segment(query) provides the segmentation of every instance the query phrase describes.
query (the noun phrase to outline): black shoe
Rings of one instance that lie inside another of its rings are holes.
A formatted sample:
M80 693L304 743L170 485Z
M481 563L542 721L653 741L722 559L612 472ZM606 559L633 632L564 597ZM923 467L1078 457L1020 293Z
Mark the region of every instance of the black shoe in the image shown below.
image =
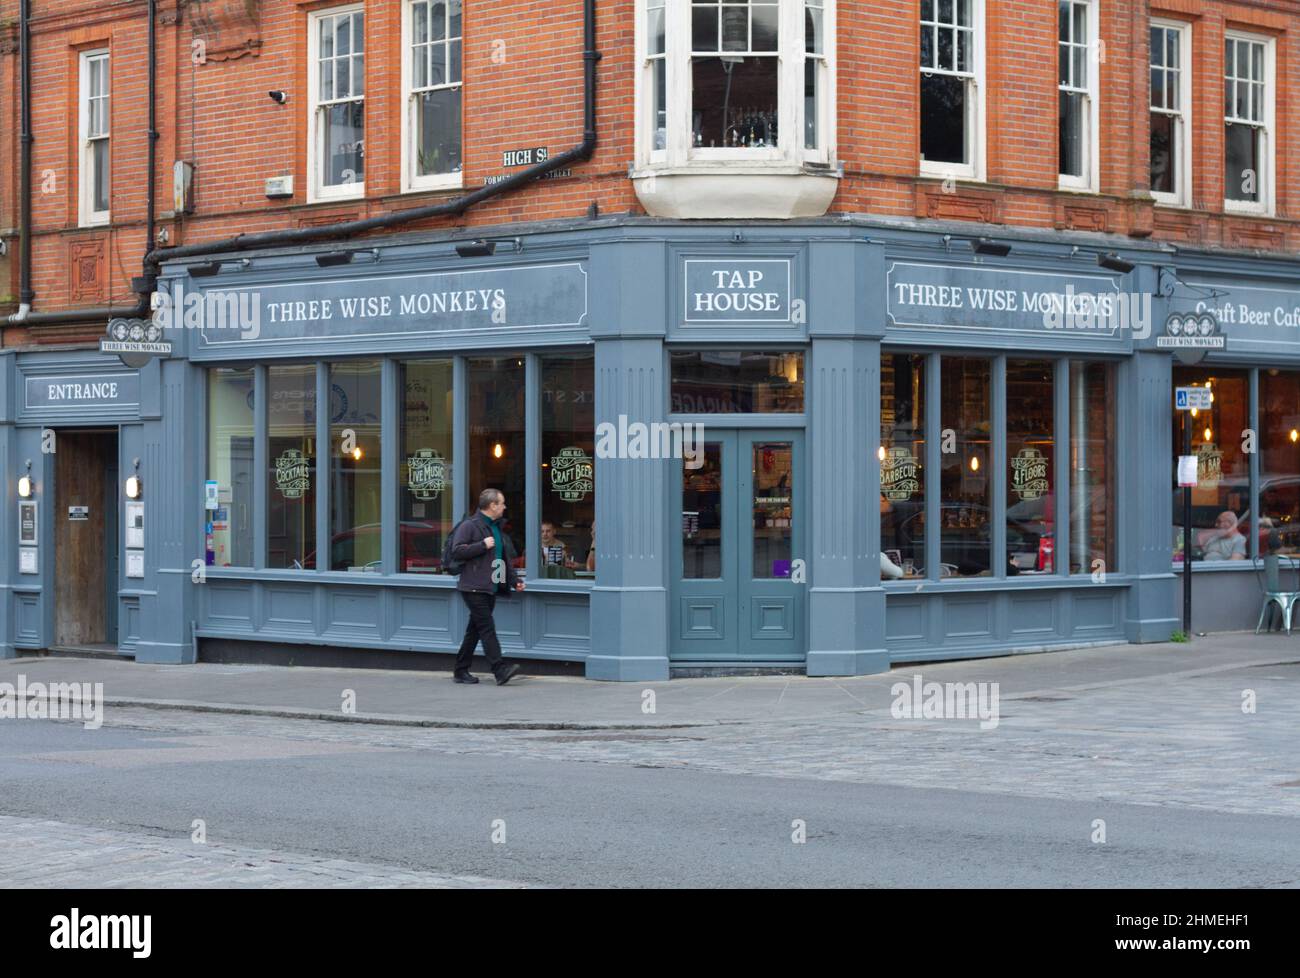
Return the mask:
M511 664L503 667L496 673L496 683L500 686L506 685L521 669L518 665Z
M479 683L479 679L469 673L456 673L454 676L454 682L460 684L475 684Z

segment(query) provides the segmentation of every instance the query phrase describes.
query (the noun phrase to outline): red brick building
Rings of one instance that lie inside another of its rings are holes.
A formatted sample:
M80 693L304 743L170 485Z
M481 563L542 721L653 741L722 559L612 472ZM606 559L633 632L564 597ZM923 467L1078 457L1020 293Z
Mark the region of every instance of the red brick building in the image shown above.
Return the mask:
M0 0L0 456L7 474L0 554L0 652L93 646L155 662L451 652L465 623L442 541L486 486L506 493L508 533L529 588L497 611L509 655L582 662L591 678L649 680L679 669L782 668L829 676L877 671L899 662L1169 638L1179 625L1179 580L1194 581L1199 629L1250 627L1260 610L1253 566L1300 549L1300 10L1295 0L579 0L342 2L338 0ZM1175 455L1195 456L1188 526L1171 492Z
M1100 0L1095 186L1086 193L1058 189L1058 8L1041 0L981 0L972 6L984 26L976 75L978 179L928 179L921 168L921 63L917 41L922 2L828 3L826 18L835 25L828 75L834 79L834 159L841 168L827 212L978 221L991 224L1100 231L1197 245L1278 252L1300 249L1300 98L1300 5L1288 0L1231 4L1209 0ZM410 105L403 73L402 3L364 4L364 194L357 198L314 200L308 172L308 19L339 4L225 0L157 3L157 226L169 245L190 244L250 231L338 222L401 210L458 192L414 189L403 173L403 119ZM129 287L145 249L147 3L31 0L33 311L135 302ZM503 151L545 145L556 151L582 141L582 3L471 3L462 20L463 191L505 173ZM597 153L568 176L534 185L429 226L582 218L594 203L602 214L645 212L628 174L636 158L637 19L646 2L599 0ZM1270 43L1270 206L1259 216L1224 213L1224 36L1232 31L1257 35ZM1150 197L1151 18L1185 26L1190 176L1178 206L1157 206ZM0 314L13 313L18 295L20 131L19 0L0 1L0 230L9 252L0 262ZM81 61L86 51L108 51L110 83L109 223L95 227L79 216ZM194 166L192 212L178 212L172 202L173 165L179 160ZM8 330L6 345L69 338L70 333ZM267 180L292 177L292 195L268 199Z

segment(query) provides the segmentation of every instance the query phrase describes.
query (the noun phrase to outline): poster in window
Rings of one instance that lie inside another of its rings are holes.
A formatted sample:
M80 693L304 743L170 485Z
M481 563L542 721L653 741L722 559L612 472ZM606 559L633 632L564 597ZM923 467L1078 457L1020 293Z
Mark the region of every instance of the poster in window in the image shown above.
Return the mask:
M1021 449L1012 460L1012 491L1022 500L1037 500L1051 491L1048 476L1049 459L1036 448L1028 447Z

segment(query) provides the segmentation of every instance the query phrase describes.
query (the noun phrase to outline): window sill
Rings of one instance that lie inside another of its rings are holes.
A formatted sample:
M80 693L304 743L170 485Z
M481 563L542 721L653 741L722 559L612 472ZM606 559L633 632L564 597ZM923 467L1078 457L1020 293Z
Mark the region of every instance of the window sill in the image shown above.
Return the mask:
M786 161L752 162L698 160L683 166L653 166L630 172L640 202L651 216L681 219L786 219L823 216L835 195L843 171L841 166L815 167Z

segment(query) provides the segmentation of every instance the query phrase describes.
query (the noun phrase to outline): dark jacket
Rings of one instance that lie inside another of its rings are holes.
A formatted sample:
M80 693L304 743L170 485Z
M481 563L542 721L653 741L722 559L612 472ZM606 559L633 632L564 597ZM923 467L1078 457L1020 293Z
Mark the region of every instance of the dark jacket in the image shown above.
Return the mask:
M464 562L457 584L457 590L509 594L514 591L518 577L513 564L516 554L510 538L503 528L497 526L501 534L506 575L504 584L493 583L493 563L495 559L495 547L484 548L483 539L492 539L492 532L487 519L481 512L477 512L464 521L455 532L452 541L452 555L455 560Z

